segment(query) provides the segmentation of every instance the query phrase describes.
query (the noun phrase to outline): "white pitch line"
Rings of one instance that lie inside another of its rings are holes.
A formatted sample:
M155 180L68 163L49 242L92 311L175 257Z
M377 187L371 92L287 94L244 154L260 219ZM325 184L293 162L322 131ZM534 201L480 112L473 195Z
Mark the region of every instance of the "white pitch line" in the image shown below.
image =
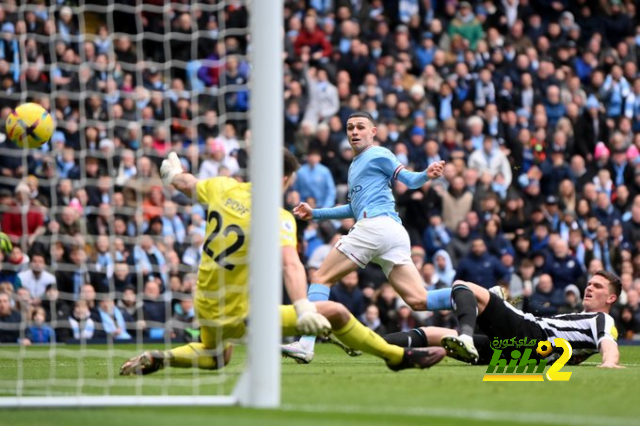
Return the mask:
M539 412L517 412L463 409L450 409L423 407L388 407L384 408L367 406L346 406L332 405L328 406L316 405L283 404L281 409L285 411L298 411L310 413L325 413L336 412L344 414L358 414L391 415L419 417L424 417L428 416L445 418L470 420L502 421L516 423L556 424L582 426L600 426L604 424L613 424L621 426L638 426L637 419L615 417L606 417L554 414Z

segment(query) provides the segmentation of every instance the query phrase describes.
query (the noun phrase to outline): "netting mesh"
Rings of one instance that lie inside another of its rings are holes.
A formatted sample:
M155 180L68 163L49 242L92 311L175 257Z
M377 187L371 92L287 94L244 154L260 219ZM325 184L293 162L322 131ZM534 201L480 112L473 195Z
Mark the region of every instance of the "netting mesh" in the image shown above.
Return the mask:
M207 217L205 209L194 200L162 187L157 168L170 150L180 153L184 169L202 178L224 175L245 179L249 67L247 59L248 17L244 1L130 1L4 2L0 7L0 47L1 111L0 178L2 230L14 240L14 252L1 258L0 286L10 297L12 319L0 323L0 395L154 394L225 394L241 366L233 366L216 374L202 374L198 369L170 370L152 380L118 380L118 367L124 360L149 347L163 349L199 340L199 325L194 316L192 298L203 245ZM58 125L51 142L36 150L21 150L5 139L4 120L13 107L27 101L36 101L50 110Z

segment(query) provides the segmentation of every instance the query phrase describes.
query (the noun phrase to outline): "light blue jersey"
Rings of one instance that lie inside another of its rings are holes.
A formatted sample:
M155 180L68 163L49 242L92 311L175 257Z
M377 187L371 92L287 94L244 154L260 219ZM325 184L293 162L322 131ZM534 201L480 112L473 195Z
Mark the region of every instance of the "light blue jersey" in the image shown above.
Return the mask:
M388 216L401 223L399 216L395 209L395 201L392 191L391 183L392 179L397 179L413 189L419 188L428 180L426 172L408 172L392 152L385 148L376 146L371 146L355 157L350 166L348 176L348 205L327 209L313 209L313 219L338 219L352 217L357 220L382 216Z

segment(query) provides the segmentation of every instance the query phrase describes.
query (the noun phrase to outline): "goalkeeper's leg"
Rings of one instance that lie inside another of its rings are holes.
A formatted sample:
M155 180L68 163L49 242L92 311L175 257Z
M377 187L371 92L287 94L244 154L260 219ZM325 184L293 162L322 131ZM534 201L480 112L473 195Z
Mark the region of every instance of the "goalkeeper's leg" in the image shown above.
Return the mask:
M388 367L395 371L408 368L427 368L437 363L446 355L442 348L414 349L405 349L388 343L381 337L357 321L343 305L333 302L316 302L317 310L330 321L334 334L347 346L378 357L386 361ZM283 335L295 335L296 318L295 309L291 306L282 306L281 310L283 330Z
M169 366L180 368L197 368L209 370L215 370L223 368L230 360L234 348L229 344L225 344L224 349L218 349L218 342L241 337L244 333L244 324L233 327L226 327L222 329L214 327L201 326L201 336L203 343L192 343L165 351L147 351L127 361L121 366L120 375L147 375Z
M342 252L335 247L333 247L319 268L312 276L312 283L309 288L308 293L308 299L313 302L319 302L328 301L330 292L330 286L338 281L351 272L364 265L359 265ZM303 336L299 342L295 342L291 344L282 346L282 352L283 356L292 358L301 363L309 363L313 359L316 336Z

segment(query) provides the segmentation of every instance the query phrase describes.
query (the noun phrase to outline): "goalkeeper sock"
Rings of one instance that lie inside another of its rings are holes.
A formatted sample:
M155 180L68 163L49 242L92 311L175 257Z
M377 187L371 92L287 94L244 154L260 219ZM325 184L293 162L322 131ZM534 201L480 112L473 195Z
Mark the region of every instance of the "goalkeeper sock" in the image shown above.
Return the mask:
M308 298L310 302L326 301L329 299L330 287L320 284L311 284L308 291ZM302 336L300 340L300 344L302 345L303 349L308 351L313 352L316 340L316 336Z
M217 354L215 351L207 349L203 343L192 343L164 352L166 356L165 363L170 366L181 368L196 368L212 370L217 369Z
M351 315L346 325L338 330L334 330L334 335L343 343L349 347L381 358L387 361L391 365L399 364L403 360L404 351L401 347L389 344L380 336L373 331L362 324Z
M477 316L477 302L474 293L467 287L463 285L458 285L453 288L452 292L452 296L454 307L454 311L458 318L460 325L460 333L473 336L476 324Z
M453 308L451 299L452 295L452 288L446 288L442 289L428 291L427 296L427 310L431 311L448 310L452 310Z
M428 345L428 341L426 335L423 330L419 328L414 329L406 332L398 332L387 335L383 337L386 342L390 344L402 347L410 348L427 347Z

